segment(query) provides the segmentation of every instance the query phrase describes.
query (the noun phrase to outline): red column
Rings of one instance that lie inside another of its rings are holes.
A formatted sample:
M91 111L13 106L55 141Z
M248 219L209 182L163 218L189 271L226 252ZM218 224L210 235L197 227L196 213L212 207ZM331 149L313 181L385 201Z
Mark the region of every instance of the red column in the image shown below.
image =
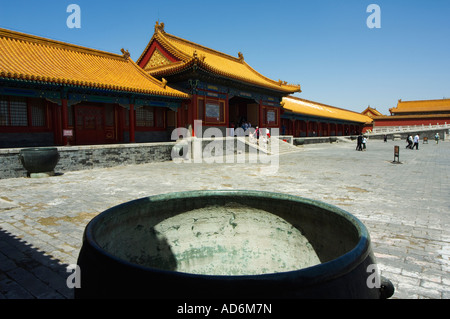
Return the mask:
M130 143L135 143L135 119L134 104L130 104L129 113L129 139Z
M182 125L182 116L181 118L182 114L182 113L184 109L185 105L182 101L181 106L181 107L177 109L176 116L176 128L180 128Z
M62 106L61 110L62 114L61 119L62 123L63 141L63 145L66 146L68 145L68 139L65 135L64 137L64 130L67 130L68 128L68 110L67 99L62 99Z
M263 113L262 100L260 100L259 105L259 116L258 123L259 121L258 125L260 129L261 128L263 127Z
M57 105L59 104L53 104L52 102L52 106L53 118L52 116L54 135L54 144L57 145L62 145L62 125L61 112L61 108Z
M194 123L197 118L198 108L198 96L199 95L195 94L192 101L191 106L190 115L191 113L190 119L190 123L192 126L192 136L194 137L196 136L195 131L195 127Z
M281 123L281 109L280 107L277 111L277 118L278 128L281 136L281 126L282 128Z
M225 111L225 116L226 128L231 128L229 120L229 105L228 92L226 95L225 106L225 108L224 113Z
M179 107L175 113L175 127L177 139L181 135L181 131L180 128L183 127L182 120L182 115L184 111L185 105L185 101L181 102L181 107Z
M181 111L182 111L184 107L184 103L181 103L181 107L177 109L176 114L176 128L179 128L181 125Z

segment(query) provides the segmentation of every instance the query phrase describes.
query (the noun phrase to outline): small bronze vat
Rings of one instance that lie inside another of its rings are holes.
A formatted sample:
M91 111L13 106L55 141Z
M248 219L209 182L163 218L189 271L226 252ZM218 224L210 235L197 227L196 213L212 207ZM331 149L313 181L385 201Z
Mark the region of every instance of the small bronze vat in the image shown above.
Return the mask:
M21 162L23 166L27 171L27 175L29 176L32 174L44 173L50 175L54 175L54 170L58 162L60 157L57 148L48 148L45 147L41 148L33 148L21 149L19 157Z

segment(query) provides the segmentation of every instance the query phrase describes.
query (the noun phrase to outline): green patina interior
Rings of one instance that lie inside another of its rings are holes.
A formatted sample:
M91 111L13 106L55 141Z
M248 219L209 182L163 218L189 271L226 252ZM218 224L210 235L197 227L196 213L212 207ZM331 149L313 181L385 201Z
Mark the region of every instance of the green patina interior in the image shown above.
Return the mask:
M339 211L320 203L299 198L294 199L272 194L258 194L250 192L242 192L229 194L209 192L196 192L156 196L132 202L113 208L99 216L94 223L94 236L98 245L108 253L125 261L142 266L186 273L209 275L253 275L277 273L297 270L313 266L336 258L348 252L358 244L360 232L355 224Z

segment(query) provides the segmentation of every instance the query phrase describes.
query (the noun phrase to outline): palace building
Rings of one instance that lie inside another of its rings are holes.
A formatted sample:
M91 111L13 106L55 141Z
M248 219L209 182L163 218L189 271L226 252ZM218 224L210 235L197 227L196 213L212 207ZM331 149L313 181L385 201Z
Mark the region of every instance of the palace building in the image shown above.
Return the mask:
M122 50L122 54L115 54L0 28L0 148L70 145L85 145L158 142L170 141L172 131L176 128L185 127L194 136L204 132L195 132L195 121L201 120L203 130L212 127L220 128L224 137L228 132L226 128L237 127L246 122L262 128L279 128L282 135L293 135L297 137L350 135L359 133L372 122L371 118L361 114L291 96L302 91L300 86L270 79L256 71L246 62L242 53L232 56L167 33L163 23L156 22L153 35L137 61L132 60L128 51Z
M171 128L176 126L176 113L185 100L190 100L190 95L172 88L163 81L159 81L142 70L136 63L131 60L128 52L122 49L122 55L114 54L8 30L0 29L0 148L37 146L101 144L136 142L165 141L170 137Z
M379 112L376 108L371 108L373 107L368 106L361 114L365 115L371 118L373 118L377 116L382 116L383 114Z
M151 76L168 83L175 88L192 96L191 100L183 102L182 107L177 114L177 122L180 127L192 128L195 120L202 120L204 130L211 126L221 128L223 136L226 134L226 128L238 126L243 122L250 122L253 127L280 128L282 110L281 106L282 98L296 92L301 92L300 85L290 85L283 81L272 80L259 73L247 64L242 53L238 53L236 57L220 52L170 34L165 32L164 23L156 22L154 33L146 48L136 63Z
M390 109L391 116L383 115L373 116L374 122L374 128L384 127L415 126L425 125L424 126L443 124L450 124L450 99L442 99L440 100L428 100L406 101L399 100L397 106L397 107Z
M335 136L343 136L356 135L362 133L366 127L371 127L372 119L366 115L316 102L311 101L291 96L283 98L283 108L281 134L292 135L296 137Z

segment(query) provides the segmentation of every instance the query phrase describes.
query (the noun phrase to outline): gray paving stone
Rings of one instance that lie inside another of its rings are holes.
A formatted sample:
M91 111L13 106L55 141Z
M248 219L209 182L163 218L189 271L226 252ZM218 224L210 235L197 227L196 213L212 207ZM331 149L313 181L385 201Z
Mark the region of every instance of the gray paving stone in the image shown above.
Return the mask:
M28 271L22 268L17 268L7 272L7 275L14 280L21 286L23 287L36 298L40 298L48 294L49 290L48 286Z
M0 271L5 272L6 272L15 268L17 268L17 266L15 262L6 256L4 254L0 253Z
M166 162L73 172L67 172L60 176L38 179L19 178L0 180L1 196L15 207L0 208L0 268L4 267L8 276L0 279L0 298L72 298L72 291L64 286L65 267L76 262L85 225L97 214L113 206L139 198L157 194L191 190L242 189L283 192L329 203L352 213L368 227L374 251L382 273L392 280L396 289L395 298L417 299L422 298L449 298L450 274L450 142L421 145L419 152L401 149L400 158L403 164L392 165L394 144L402 146L403 141L369 141L367 152L355 152L353 143L301 146L297 152L280 155L276 174L266 174L268 166L260 163L200 164L180 164ZM37 259L37 264L31 262L30 258Z
M64 296L68 296L72 294L72 290L67 287L66 283L67 277L69 274L68 272L65 277L57 273L52 269L48 267L44 266L39 266L32 270L32 273L43 282L45 283L58 292L59 295Z
M20 285L15 281L11 279L5 279L1 281L0 282L0 291L4 299L34 299L34 296L25 288Z

